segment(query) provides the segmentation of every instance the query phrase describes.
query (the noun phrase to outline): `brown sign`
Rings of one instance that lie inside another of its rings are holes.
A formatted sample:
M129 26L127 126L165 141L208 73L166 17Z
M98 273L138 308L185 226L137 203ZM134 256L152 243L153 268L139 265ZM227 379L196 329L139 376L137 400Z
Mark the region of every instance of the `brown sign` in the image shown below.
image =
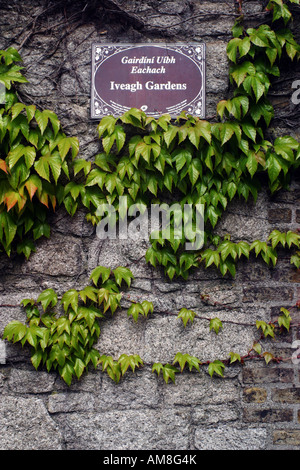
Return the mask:
M94 44L92 50L92 82L91 105L91 118L96 119L108 115L119 116L131 108L141 109L149 116L157 117L163 114L169 114L173 117L178 116L183 110L190 114L201 117L205 117L205 44L157 44Z

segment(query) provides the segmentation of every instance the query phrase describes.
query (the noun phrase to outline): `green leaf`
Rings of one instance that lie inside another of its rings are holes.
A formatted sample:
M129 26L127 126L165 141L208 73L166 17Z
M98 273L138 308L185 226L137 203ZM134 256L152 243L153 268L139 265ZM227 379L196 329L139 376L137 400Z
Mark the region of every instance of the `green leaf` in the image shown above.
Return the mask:
M134 279L134 277L130 269L123 267L122 268L121 266L113 270L113 274L116 280L116 282L120 287L121 285L123 280L127 283L128 287L130 287L131 281L131 279Z
M186 326L189 321L190 321L192 325L196 314L195 312L191 310L186 308L182 308L178 314L177 318L181 318L185 328Z
M112 116L104 116L98 125L97 129L98 131L99 137L101 137L104 133L106 130L109 135L110 135L114 132L116 121L116 119Z
M72 154L72 158L75 159L79 151L79 141L77 137L62 137L58 142L58 146L60 157L63 162L65 158L70 150L71 150Z
M92 272L90 276L90 281L91 279L96 287L97 287L100 276L102 280L102 284L108 280L110 276L111 272L111 268L104 267L102 266L97 266Z
M73 161L74 175L75 177L82 169L86 177L89 172L90 172L91 167L91 163L92 162L81 159L80 159Z
M87 300L88 299L92 300L92 302L97 302L97 289L94 288L90 286L86 286L85 288L79 291L79 295L85 304Z
M282 327L286 328L288 332L290 328L291 319L290 312L286 309L282 307L280 310L282 313L283 311L283 315L279 316L278 319L278 324L280 327L284 326Z
M199 372L200 372L199 364L201 364L201 361L197 358L188 354L177 353L175 356L173 364L174 366L177 362L181 368L181 372L183 372L183 370L186 364L187 363L189 367L189 370L192 371L193 367Z
M136 355L131 355L129 356L125 354L122 354L118 360L119 365L120 363L121 371L122 375L124 375L130 366L133 372L134 372L136 367L138 367L143 366L143 362L139 355L135 354Z
M120 382L121 374L121 368L120 364L116 361L115 362L111 356L102 355L99 359L99 363L102 364L102 370L107 372L110 378L116 383Z
M21 341L25 336L27 332L27 327L19 321L13 320L15 321L12 321L4 328L3 339L8 339L6 340L11 341L14 343L18 341Z
M216 317L216 318L211 319L210 322L209 327L210 331L213 330L214 330L216 334L218 334L220 329L221 328L223 327L222 323L220 319Z
M34 352L34 353L31 357L31 362L36 370L37 370L43 358L43 352L42 350L38 350Z
M144 316L144 310L141 304L139 303L133 303L129 308L127 312L128 317L129 315L130 317L131 315L136 323L140 314L143 316Z
M286 234L281 232L277 230L273 230L270 235L269 234L268 240L271 240L272 246L274 249L278 244L279 243L284 247L286 243Z
M216 267L218 267L220 263L220 256L218 252L211 249L206 249L201 255L201 259L205 261L205 266L206 268L212 265L213 264L215 264Z
M254 343L252 349L253 347L253 349L256 353L260 355L262 350L261 345L258 343Z
M27 83L28 83L28 80L18 71L22 69L22 67L16 66L12 66L9 68L1 66L0 71L0 82L2 82L5 86L8 91L9 89L10 91L12 82Z
M223 371L225 367L224 363L219 360L215 360L215 361L210 363L208 367L208 372L211 377L215 374L220 375L218 376L224 377Z
M296 254L291 256L290 263L294 265L297 269L300 269L300 258L299 254Z
M286 240L286 242L289 248L291 248L292 245L294 245L299 248L300 246L300 234L292 231L288 231L285 236Z
M247 257L245 258L249 258L250 245L248 243L241 241L236 244L236 251L237 255L239 258L243 255Z
M74 365L74 371L78 379L80 378L83 373L85 368L85 364L84 363L80 358L76 358Z
M62 378L66 383L66 384L70 386L72 381L74 370L74 369L71 364L70 364L66 362L64 366L63 367L59 369L60 375Z
M265 337L270 336L274 338L274 325L272 324L267 324L267 323L263 321L258 321L257 319L256 324L257 329L262 329L262 331Z
M163 378L167 384L170 379L174 382L172 383L175 383L175 374L179 372L177 368L172 365L169 364L163 365L160 363L155 363L152 368L152 372L157 372L158 376L160 375L160 372L162 372Z
M164 139L167 145L167 147L169 147L171 143L175 138L178 132L178 127L171 125L169 125L169 127L168 131L164 132L163 137L164 135Z
M242 41L240 38L235 38L231 40L230 40L227 46L227 55L230 60L235 63L236 63L237 59L237 54L238 48L240 45Z
M232 67L231 66L230 74L238 86L245 82L246 78L249 82L254 75L255 77L256 70L254 66L251 62L247 61L246 61L241 64L236 65Z
M266 168L268 171L268 175L271 183L274 183L277 178L282 170L282 166L278 158L275 154L271 154L267 160L266 163Z
M34 165L35 170L36 170L40 177L50 182L50 169L51 167L52 174L56 184L61 173L62 161L58 153L54 152L56 153L51 154L49 153L41 157Z
M241 358L239 354L238 353L230 352L229 354L231 359L230 362L230 364L236 362L236 361L241 362Z
M262 96L263 96L266 91L265 84L256 76L249 76L244 80L243 85L244 88L247 93L251 94L251 89L253 90L256 100L256 104Z
M54 307L57 303L58 300L56 292L52 289L50 288L45 290L38 296L37 301L38 302L40 302L44 311L48 308L49 304L52 307Z
M142 308L143 306L144 316L146 316L150 313L153 313L154 309L153 303L146 300L145 300L141 302Z
M33 234L34 240L36 240L44 236L47 238L51 237L50 236L50 225L46 223L40 222L42 223L36 223L34 226L33 230Z
M61 302L64 308L65 312L68 310L69 306L71 306L74 311L77 311L78 303L78 291L74 289L71 289L64 293L64 294L62 297Z
M251 151L248 155L249 155L246 164L246 166L251 176L252 177L253 177L257 170L258 166L258 161L255 152Z
M264 358L267 365L272 359L274 359L274 357L272 353L268 352L264 352L263 355Z

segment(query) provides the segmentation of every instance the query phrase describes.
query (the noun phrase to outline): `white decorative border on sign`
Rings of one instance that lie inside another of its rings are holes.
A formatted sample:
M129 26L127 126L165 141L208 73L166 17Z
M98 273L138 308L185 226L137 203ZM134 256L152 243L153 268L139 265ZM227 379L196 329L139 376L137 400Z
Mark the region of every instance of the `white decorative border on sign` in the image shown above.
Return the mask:
M111 100L108 104L98 95L95 85L95 76L98 69L105 60L117 53L142 46L165 47L166 49L180 53L192 60L196 65L200 71L202 78L202 86L200 91L196 97L190 102L186 100L167 108L167 112L173 117L177 117L183 110L190 114L205 119L205 44L174 44L150 43L140 44L93 44L92 49L92 75L91 98L91 119L97 119L109 115L120 116L131 108L119 104ZM141 106L141 110L145 112L150 116L159 117L159 114L147 111L148 105Z

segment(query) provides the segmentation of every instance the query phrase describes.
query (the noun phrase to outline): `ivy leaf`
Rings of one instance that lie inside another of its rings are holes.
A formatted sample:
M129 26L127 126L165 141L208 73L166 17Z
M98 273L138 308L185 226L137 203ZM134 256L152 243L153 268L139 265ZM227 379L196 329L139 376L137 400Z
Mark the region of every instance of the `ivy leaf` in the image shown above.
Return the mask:
M139 303L133 303L129 308L127 312L128 317L129 316L132 316L135 322L137 322L140 313L143 317L144 315L144 310L141 304Z
M288 332L290 328L291 319L290 312L286 309L282 307L280 310L282 313L283 311L283 315L279 316L278 319L278 324L280 327L284 326L282 327L286 328Z
M164 139L167 145L167 147L169 147L171 143L174 139L176 136L178 132L178 127L171 125L169 125L169 129L162 135L164 135Z
M84 303L86 303L87 299L90 299L92 302L96 302L97 300L97 289L94 288L90 286L86 286L85 288L79 291L79 294Z
M42 360L43 356L43 351L39 350L37 350L31 357L31 362L36 370L37 370Z
M208 367L208 372L211 377L215 374L220 375L218 376L224 377L223 371L225 367L224 363L219 360L215 360L215 361L210 363Z
M286 234L284 233L282 233L278 230L273 230L270 235L269 234L268 240L271 240L272 246L274 249L278 244L279 243L284 247L286 243Z
M215 264L216 267L218 267L220 263L220 257L219 253L215 250L210 249L206 249L201 255L201 259L204 260L205 260L205 266L206 268L212 265L213 264Z
M181 368L181 372L183 372L183 370L186 364L187 363L189 367L189 370L192 371L193 367L199 372L200 372L199 364L201 364L201 361L197 358L188 354L177 353L175 356L173 364L174 366L177 362Z
M236 63L237 59L237 54L238 48L242 41L240 38L235 38L231 40L230 40L227 46L227 55L230 60L234 63Z
M186 308L182 308L178 314L177 318L181 318L185 328L186 326L189 321L190 321L192 325L196 314L195 312L191 310Z
M260 355L262 350L261 345L258 343L254 343L252 347L255 352Z
M177 368L172 365L169 364L163 365L160 363L155 363L152 368L152 372L156 371L159 377L161 371L166 384L169 380L170 378L175 384L175 374L179 372Z
M71 364L70 364L66 362L64 366L61 368L60 369L60 375L66 383L66 384L70 386L72 381L74 370L74 369Z
M91 163L92 162L81 159L80 159L73 161L74 175L75 177L82 169L86 177L89 172L90 172L91 167Z
M135 354L136 355L131 355L129 356L125 354L122 354L118 360L119 365L120 363L121 371L122 375L124 375L130 366L133 372L134 372L136 367L138 367L143 366L143 362L139 355Z
M230 364L236 362L236 361L241 362L241 358L239 354L238 353L230 352L229 355L231 359L230 362Z
M85 365L83 361L79 358L76 358L73 368L74 368L74 371L78 379L80 378L83 373L85 369Z
M70 305L74 311L77 311L78 303L78 291L74 289L71 289L64 293L64 294L62 297L61 302L66 313L68 309Z
M295 245L296 247L300 247L300 234L297 233L292 231L288 231L285 236L286 240L286 242L289 248L291 248L292 245Z
M251 90L253 90L256 100L256 104L266 91L266 88L264 83L256 76L249 76L244 80L243 85L244 88L246 92L250 95L251 95Z
M99 124L97 128L99 137L101 137L104 133L106 130L110 136L114 132L116 121L116 119L112 116L106 116L104 117L103 117Z
M93 270L90 276L90 281L91 279L96 287L98 286L98 283L100 276L102 280L102 283L106 282L109 278L111 273L111 268L108 268L103 266L99 266L94 269Z
M61 172L62 161L58 153L54 153L52 154L48 153L40 158L34 165L35 169L40 177L50 182L50 167L52 172L52 174L56 184Z
M121 374L121 368L120 364L116 361L115 362L111 356L102 355L99 359L98 363L102 364L102 369L103 371L107 371L107 373L112 380L116 383L120 382Z
M247 258L249 259L249 257L250 245L246 242L241 241L236 244L236 252L239 258L243 255Z
M35 247L32 241L30 240L24 240L20 243L18 243L17 248L17 253L19 254L23 253L27 260L28 260L31 254L31 253L36 251Z
M58 142L58 147L60 156L62 161L64 161L69 151L71 150L72 154L72 158L75 159L79 151L79 142L77 137L62 137Z
M128 287L130 287L131 281L131 279L134 279L134 277L130 269L123 267L119 267L114 270L113 271L114 276L118 285L121 286L123 280L127 283Z
M150 313L148 312L153 313L154 309L153 303L146 300L145 300L141 302L142 308L143 306L144 316L148 317L146 316Z
M15 321L12 321L4 328L3 339L7 339L9 341L13 341L13 343L20 341L25 337L27 331L27 327L19 321L13 320Z
M44 311L48 308L49 304L52 307L54 307L57 303L58 300L56 292L52 289L50 288L45 290L38 296L37 301L38 302L40 302Z
M8 91L9 89L10 91L12 82L27 83L28 83L28 80L20 73L21 67L14 65L9 68L5 67L5 68L2 67L0 71L0 80L5 86Z
M244 83L246 79L251 82L251 78L256 75L256 70L254 66L251 62L247 61L246 61L241 64L236 65L231 68L230 73L230 74L238 86L239 86Z
M258 321L257 319L256 324L257 329L262 329L262 331L265 337L270 336L274 338L274 325L272 324L267 324L267 323L263 321Z
M217 335L219 333L219 329L223 327L222 323L220 319L216 317L216 318L211 319L210 322L209 327L210 331L213 330L214 330Z
M292 255L290 261L290 263L294 265L297 269L300 269L300 251L299 254Z
M268 352L264 352L263 355L264 358L267 365L272 359L274 359L274 357L272 353Z

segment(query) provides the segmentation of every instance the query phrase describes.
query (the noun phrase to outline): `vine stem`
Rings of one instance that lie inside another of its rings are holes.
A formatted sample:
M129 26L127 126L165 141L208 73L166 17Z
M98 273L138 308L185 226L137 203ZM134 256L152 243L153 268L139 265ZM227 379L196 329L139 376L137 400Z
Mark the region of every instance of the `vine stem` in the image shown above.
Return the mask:
M243 322L236 322L232 320L222 320L222 322L232 324L239 326L257 327L255 326L257 325L253 323ZM162 315L165 315L174 316L178 318L178 314L170 311L168 310L160 311L154 310L153 314L154 313ZM214 318L212 317L208 317L200 315L195 312L195 318L199 319L200 320L210 321ZM129 294L128 294L125 299L132 303L136 304L140 303L137 300L131 299ZM293 323L293 321L291 321L291 326L294 327L299 327L300 323ZM297 304L287 309L289 310L293 308L299 308ZM218 305L224 307L223 304L215 302L214 305ZM269 324L275 324L278 322L271 322L270 320ZM299 304L300 306L300 302L299 300Z

